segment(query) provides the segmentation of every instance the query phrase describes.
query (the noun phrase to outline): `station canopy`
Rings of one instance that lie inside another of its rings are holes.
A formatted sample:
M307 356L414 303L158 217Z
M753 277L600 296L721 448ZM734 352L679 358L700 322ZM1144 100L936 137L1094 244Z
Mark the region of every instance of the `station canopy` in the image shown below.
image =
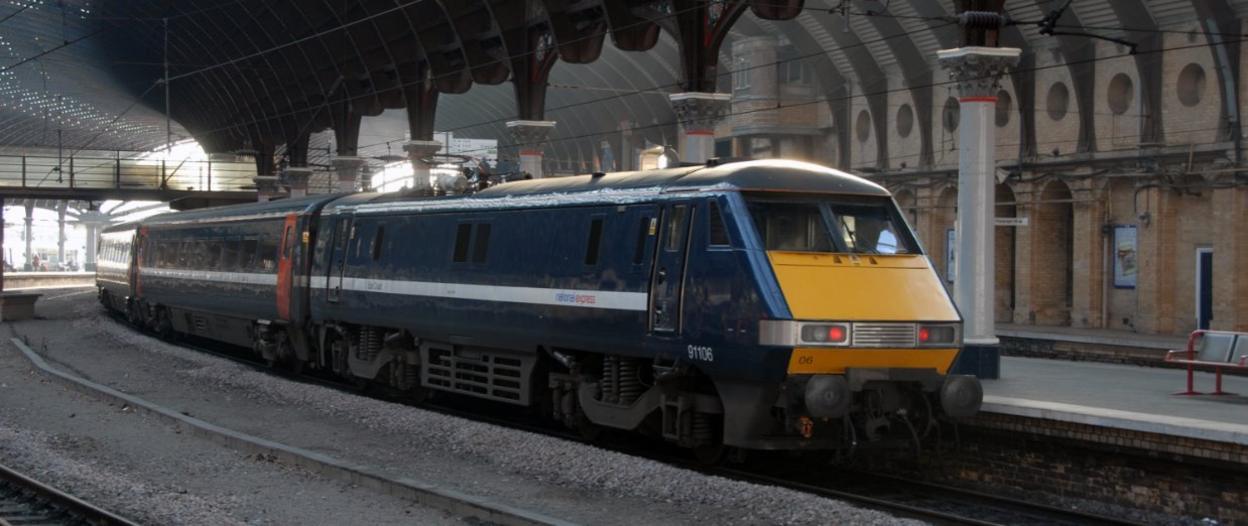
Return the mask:
M7 0L0 7L0 148L67 146L95 150L146 150L165 144L166 68L173 140L194 137L209 152L246 152L258 141L272 141L280 148L292 134L312 133L312 160L331 151L335 106L345 101L366 117L359 143L361 155L399 154L408 128L405 112L413 84L426 79L440 91L434 128L461 136L511 142L505 123L518 115L510 65L521 53L509 48L506 32L521 27L536 39L534 55L560 54L549 75L545 118L559 122L548 150L552 159L587 162L602 139L628 129L637 142L673 144L676 131L668 95L682 90L681 59L673 13L701 0ZM757 35L777 35L786 51L777 57L783 64L800 64L830 103L894 87L893 76L914 87L944 75L935 57L938 49L958 46L958 26L950 19L960 8L951 0L806 0L798 17L783 21L763 20L747 10L734 24L719 54L718 91L731 91L732 42ZM1197 20L1235 20L1248 6L1245 0L1118 0L1073 2L1061 15L1059 28L1067 32L1087 31L1148 44L1158 40L1156 29ZM1035 24L1018 24L1002 30L1002 45L1022 47L1025 56L1044 49L1072 57L1090 52L1091 40L1080 36L1046 37ZM1012 20L1040 20L1067 1L1008 1L1005 7ZM653 45L643 50L621 51L621 40L649 27L657 27ZM603 42L592 56L570 56L573 46L586 42ZM734 0L705 0L725 8ZM834 121L824 132L847 127Z

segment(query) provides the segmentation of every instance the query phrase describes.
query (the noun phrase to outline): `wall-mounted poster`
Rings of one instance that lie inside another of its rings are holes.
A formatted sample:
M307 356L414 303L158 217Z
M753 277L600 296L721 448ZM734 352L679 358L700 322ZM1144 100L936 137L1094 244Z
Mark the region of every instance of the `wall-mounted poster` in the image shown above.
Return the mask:
M1114 255L1114 288L1134 289L1136 285L1138 270L1137 245L1137 230L1135 226L1115 226L1113 239Z
M956 234L955 229L947 229L946 236L946 279L948 283L954 283L956 275L956 258L955 254L956 244Z

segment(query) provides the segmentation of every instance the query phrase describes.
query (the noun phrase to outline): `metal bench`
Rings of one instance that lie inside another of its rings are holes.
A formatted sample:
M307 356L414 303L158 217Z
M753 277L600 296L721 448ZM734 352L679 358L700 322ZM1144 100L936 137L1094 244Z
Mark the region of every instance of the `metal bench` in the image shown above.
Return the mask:
M1186 349L1168 351L1164 361L1187 365L1187 386L1186 391L1175 394L1184 395L1204 394L1194 390L1194 371L1196 367L1213 368L1216 378L1214 395L1234 394L1222 391L1222 369L1248 369L1248 333L1224 331L1196 330L1189 337Z

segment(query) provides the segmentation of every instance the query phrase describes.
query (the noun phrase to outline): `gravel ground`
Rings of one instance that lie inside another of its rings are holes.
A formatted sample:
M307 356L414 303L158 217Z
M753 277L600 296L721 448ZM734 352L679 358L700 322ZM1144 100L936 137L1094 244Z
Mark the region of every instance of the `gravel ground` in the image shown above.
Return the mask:
M165 525L188 524L235 525L354 523L385 524L458 524L462 522L442 512L419 507L408 502L241 453L180 432L174 428L123 406L119 407L62 387L35 372L9 343L0 354L0 462L139 523Z
M224 359L160 342L106 317L92 295L68 293L48 295L39 310L49 321L14 323L17 331L30 337L37 350L46 339L45 356L64 367L99 382L175 407L195 405L196 416L243 431L384 468L398 475L454 485L460 489L580 522L608 524L665 523L774 524L887 524L907 522L879 512L797 492L709 476L583 444L454 417L289 380L255 371ZM292 411L300 412L299 430L282 430L275 420ZM240 421L240 412L254 414L253 419ZM344 447L343 442L363 447Z

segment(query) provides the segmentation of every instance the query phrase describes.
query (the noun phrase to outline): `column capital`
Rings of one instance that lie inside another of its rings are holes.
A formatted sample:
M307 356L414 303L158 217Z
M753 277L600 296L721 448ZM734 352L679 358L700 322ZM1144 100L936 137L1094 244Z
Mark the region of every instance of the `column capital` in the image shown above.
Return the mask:
M268 201L281 194L280 181L280 177L273 175L258 175L252 178L257 187L257 200L263 202Z
M535 150L539 156L543 144L548 140L549 136L556 126L556 121L515 120L506 122L506 126L520 150Z
M435 154L443 148L443 144L437 141L427 140L411 140L402 145L403 150L407 153L410 159L422 159L427 158Z
M364 158L355 156L337 156L332 160L332 164L336 167L354 167L358 168L368 161Z
M956 81L961 99L974 98L995 98L999 85L1000 78L1012 67L1018 63L1021 52L1019 48L1005 48L971 46L958 48L937 51L938 62L950 72L951 80Z
M284 172L283 177L285 185L288 186L290 197L303 197L307 195L308 186L310 178L313 173L313 169L306 167L287 167Z
M693 92L684 92L669 95L669 100L681 126L689 133L712 133L716 125L723 119L731 104L731 95L727 93Z

